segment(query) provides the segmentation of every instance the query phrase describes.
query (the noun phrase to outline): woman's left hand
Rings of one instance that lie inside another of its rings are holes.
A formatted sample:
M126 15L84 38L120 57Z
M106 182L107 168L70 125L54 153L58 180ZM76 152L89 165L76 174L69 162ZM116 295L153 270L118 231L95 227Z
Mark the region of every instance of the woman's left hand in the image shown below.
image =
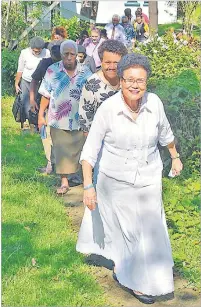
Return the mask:
M178 176L179 176L183 168L183 165L180 159L176 158L178 159L172 159L172 171L173 175Z

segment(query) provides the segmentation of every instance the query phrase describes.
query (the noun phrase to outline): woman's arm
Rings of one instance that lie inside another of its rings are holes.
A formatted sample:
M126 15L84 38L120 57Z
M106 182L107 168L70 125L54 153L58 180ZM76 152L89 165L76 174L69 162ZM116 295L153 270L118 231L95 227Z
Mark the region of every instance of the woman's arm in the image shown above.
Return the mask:
M15 88L17 95L21 90L20 86L19 88L19 83L21 79L22 75L22 72L17 72L15 80Z
M84 205L88 207L90 210L94 210L96 206L96 193L94 187L92 183L92 167L87 161L83 160L82 163L83 174L84 180L84 188L83 201Z
M43 96L42 95L40 106L38 117L38 125L39 131L43 125L47 125L44 115L45 110L47 109L49 105L50 99Z

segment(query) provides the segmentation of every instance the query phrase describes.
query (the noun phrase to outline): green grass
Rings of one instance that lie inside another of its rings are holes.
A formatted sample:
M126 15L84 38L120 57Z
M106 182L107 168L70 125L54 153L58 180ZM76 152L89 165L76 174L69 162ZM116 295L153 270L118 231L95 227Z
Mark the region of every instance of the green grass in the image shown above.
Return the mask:
M45 163L40 139L38 135L21 135L19 127L12 117L11 110L12 99L6 97L3 101L2 114L2 144L3 148L2 157L3 184L2 191L2 296L3 306L104 306L108 304L101 288L96 281L93 272L93 268L88 266L84 262L84 257L75 251L76 235L71 229L71 225L61 200L55 197L52 191L53 179L37 174L35 168ZM37 262L34 266L32 258Z

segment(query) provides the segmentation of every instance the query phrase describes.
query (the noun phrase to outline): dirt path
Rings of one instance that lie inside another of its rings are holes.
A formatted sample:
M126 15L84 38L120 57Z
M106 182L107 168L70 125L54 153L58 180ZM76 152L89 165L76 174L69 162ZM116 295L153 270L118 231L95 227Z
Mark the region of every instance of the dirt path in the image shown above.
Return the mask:
M133 297L128 291L113 280L112 276L111 265L111 261L107 261L100 257L92 255L87 258L87 263L93 265L93 271L99 284L101 285L112 306L119 306L132 307L145 306ZM188 282L184 280L179 277L176 274L174 278L175 282L175 298L171 300L167 301L156 302L153 306L159 306L192 307L196 307L201 306L201 301L200 296L198 292L188 287ZM76 187L72 187L66 196L63 197L66 208L66 211L69 217L71 218L73 230L78 233L84 210L82 202L82 196L83 190L82 185Z

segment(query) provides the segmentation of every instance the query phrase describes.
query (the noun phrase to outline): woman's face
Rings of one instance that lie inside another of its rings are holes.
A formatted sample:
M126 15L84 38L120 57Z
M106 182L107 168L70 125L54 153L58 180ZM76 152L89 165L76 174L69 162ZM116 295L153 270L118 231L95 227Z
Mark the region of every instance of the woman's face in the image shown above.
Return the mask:
M32 53L36 56L41 54L42 50L42 48L33 48L32 51Z
M92 31L91 34L91 38L93 43L95 44L99 42L100 38L99 34L95 31Z
M107 80L108 79L112 79L117 77L117 65L121 58L121 55L117 54L112 52L104 51L103 55L103 59L101 64L103 73Z
M121 80L121 86L124 97L126 99L134 101L138 101L144 94L146 90L147 74L146 70L142 67L131 67L123 71L123 77Z
M62 40L64 38L62 36L58 34L54 34L54 40Z

